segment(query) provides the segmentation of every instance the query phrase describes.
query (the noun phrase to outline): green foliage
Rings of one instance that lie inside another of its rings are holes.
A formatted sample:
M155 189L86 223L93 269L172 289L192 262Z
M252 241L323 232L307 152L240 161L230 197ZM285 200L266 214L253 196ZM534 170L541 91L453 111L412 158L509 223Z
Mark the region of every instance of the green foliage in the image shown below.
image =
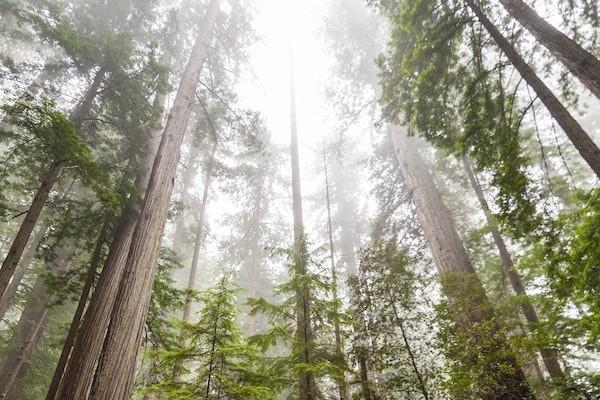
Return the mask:
M409 256L392 241L380 241L360 251L360 273L349 281L351 293L352 305L351 313L355 316L352 343L352 356L357 365L361 359L366 362L370 373L378 376L377 395L379 399L413 398L422 400L427 392L428 398L443 398L444 394L440 385L441 357L431 345L432 335L425 332L434 323L431 312L427 304L427 279L416 272Z
M485 37L473 24L464 11L462 2L414 1L399 0L380 7L387 13L392 29L387 52L378 59L382 71L380 77L383 88L381 100L385 119L394 123L406 124L436 146L460 157L466 153L473 160L477 169L491 172L491 185L498 190L497 201L499 216L515 236L523 236L535 230L539 223L536 207L537 191L527 170L530 161L525 154L523 143L527 137L521 130L522 115L518 108L516 90L507 89L503 71L506 65L487 55L488 45Z
M273 293L278 302L271 302L261 298L250 298L247 302L251 310L250 315L262 314L266 316L270 324L266 332L252 336L249 340L263 351L272 353L268 366L269 375L273 377L273 385L279 389L292 389L292 393L297 393L297 375L309 372L313 374L317 383L328 377L335 381L341 378L344 371L336 357L333 334L333 323L336 318L343 328L349 324L348 316L340 312L340 302L331 300L332 287L327 270L322 264L316 254L307 254L307 272L303 274L296 271L297 256L292 249L279 251L288 256L291 279L275 287ZM309 293L310 303L310 316L312 335L306 345L297 333L297 300L305 293ZM310 362L304 362L303 353L308 353Z
M571 302L582 310L579 323L584 330L587 343L597 349L598 340L600 332L600 293L598 289L600 285L600 189L596 188L588 192L579 192L576 198L578 206L574 211L568 211L563 213L538 246L538 257L543 258L554 294L564 301Z
M476 276L463 273L446 273L442 278L443 291L453 300L442 302L437 308L440 329L436 343L446 356L446 372L448 376L445 385L452 398L461 399L481 398L486 399L495 399L497 395L511 385L519 385L518 381L512 382L504 379L508 376L515 376L519 366L512 350L506 345L508 332L500 327L504 322L496 317L489 317L493 311Z
M208 399L275 399L270 384L270 378L261 366L261 356L257 348L244 340L237 325L237 288L231 286L229 278L225 275L216 286L200 294L199 299L201 306L198 321L194 323L182 322L178 323L180 329L175 330L175 337L170 341L163 341L162 346L148 352L147 356L155 362L152 373L155 382L144 389L145 393L160 393L165 399L195 399L201 396Z

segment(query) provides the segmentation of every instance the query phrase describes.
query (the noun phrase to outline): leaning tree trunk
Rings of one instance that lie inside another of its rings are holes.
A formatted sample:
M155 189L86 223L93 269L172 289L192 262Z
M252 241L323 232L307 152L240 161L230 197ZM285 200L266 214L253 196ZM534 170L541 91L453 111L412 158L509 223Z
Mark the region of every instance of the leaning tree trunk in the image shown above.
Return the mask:
M486 200L480 184L473 171L470 160L463 156L463 161L466 173L474 190L485 215L486 221L490 229L495 244L499 252L503 268L508 276L514 291L520 298L520 302L523 314L529 324L535 325L539 325L539 319L535 309L529 300L523 283L520 276L516 270L513 263L512 258L494 220ZM564 381L565 376L558 361L558 353L553 349L542 347L539 350L545 365L552 379L557 383Z
M24 311L18 323L17 329L10 342L8 352L3 357L2 374L0 378L0 399L16 399L15 391L17 387L18 378L25 375L22 369L32 351L35 346L41 330L43 330L47 321L48 305L34 304L28 302ZM34 287L32 294L34 303L46 301L49 301L49 296L45 293L41 293L44 285L40 278Z
M386 284L386 290L389 298L396 323L396 325L400 330L401 335L410 360L413 371L416 377L422 394L425 400L430 400L430 395L426 387L425 379L422 374L418 367L414 353L409 341L404 324L404 322L401 318L396 306L396 300L394 296L391 288Z
M0 300L0 320L4 319L5 315L9 308L12 300L17 293L19 287L23 279L30 267L36 255L38 247L46 233L46 227L39 229L34 235L29 245L29 248L20 261L18 266L4 294Z
M202 200L196 232L192 261L189 274L187 288L188 292L185 299L183 314L183 321L190 322L191 318L191 309L193 298L191 291L195 290L196 284L196 279L199 261L200 251L202 244L202 235L205 223L205 215L209 191L213 176L214 166L214 160L217 146L216 142L213 146L205 173L205 179Z
M336 348L336 362L338 367L342 371L342 375L338 380L338 390L340 400L347 400L347 385L343 371L346 371L346 364L341 336L340 325L339 310L338 301L339 303L337 280L337 274L335 260L335 255L332 224L330 195L329 190L329 182L327 168L327 163L325 151L323 151L323 161L325 180L327 215L327 227L330 251L333 300L336 305L334 320L335 350Z
M458 324L468 330L471 326L483 324L491 328L493 337L486 338L481 357L491 357L495 360L486 364L487 372L494 378L497 385L491 392L488 388L485 399L529 399L533 397L524 375L498 326L494 316L495 312L489 301L472 265L456 229L450 213L444 203L435 185L434 181L418 151L418 140L407 137L407 128L393 127L391 134L400 170L411 192L418 218L430 247L433 259L443 284L442 288L449 300L462 305L462 319ZM469 349L465 349L465 354L469 354ZM459 278L462 283L454 282Z
M197 172L197 160L199 152L192 148L191 153L181 179L181 192L179 202L182 208L178 210L175 223L175 228L173 236L173 250L180 260L184 260L184 250L187 246L186 229L186 221L189 215L189 211L184 208L188 205L190 199L189 190L192 185Z
M89 267L79 301L67 334L52 380L47 393L46 400L53 400L55 397L75 340L77 335L83 313L91 290L94 283L98 267L100 263L102 255L102 249L107 239L110 226L113 219L112 214L107 214L97 239L95 247L91 258Z
M290 73L290 87L291 149L292 188L294 241L294 258L295 276L305 276L307 272L306 258L307 258L304 232L302 202L297 132L295 88L293 62L292 58ZM312 335L310 303L310 291L307 283L303 283L296 291L296 338L299 344L300 352L300 361L307 366L312 362ZM316 386L313 373L309 371L299 372L298 380L299 388L299 400L316 400Z
M26 375L26 364L27 358L35 347L47 322L47 316L49 311L50 303L54 300L54 295L48 291L44 277L40 275L37 279L33 287L30 298L27 302L19 320L15 331L12 337L7 351L2 358L2 362L0 380L0 399L16 399L17 387L20 379ZM57 260L51 264L50 272L56 270L63 270L68 268L69 263L61 254Z
M512 45L486 16L480 7L475 4L474 0L465 0L465 2L471 9L478 19L510 61L519 72L528 85L531 86L550 113L552 117L556 120L569 138L574 146L598 177L600 177L600 150L594 142L561 102L543 82L521 56Z
M57 181L60 173L68 160L60 158L51 162L46 170L42 175L40 179L40 185L27 213L0 269L0 296L3 296L17 266L33 230L36 225L42 210L54 185ZM76 127L80 127L85 118L88 116L105 74L104 68L96 73L93 83L87 90L82 100L70 114L70 119L75 123Z
M202 66L207 54L207 41L215 23L219 8L219 0L210 0L207 13L202 22L188 62L183 73L180 85L167 121L153 166L145 198L141 210L138 224L133 235L125 269L112 313L109 327L92 387L90 399L123 400L130 398L133 385L136 361L140 346L156 270L162 235L168 212L176 170L180 157L181 146L188 123Z
M569 71L581 81L583 85L591 91L596 97L600 98L600 62L596 57L542 18L529 6L521 0L500 0L505 9L528 30L534 35L538 42L548 49L551 53L567 67Z

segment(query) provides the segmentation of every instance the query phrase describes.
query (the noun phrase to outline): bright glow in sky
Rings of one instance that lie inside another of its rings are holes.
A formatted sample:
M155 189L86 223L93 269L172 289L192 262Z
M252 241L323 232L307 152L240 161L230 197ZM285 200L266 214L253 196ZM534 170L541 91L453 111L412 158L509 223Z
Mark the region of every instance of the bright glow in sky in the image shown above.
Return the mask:
M328 76L329 60L327 56L323 38L320 31L327 2L316 0L307 0L300 2L276 0L257 0L254 26L259 40L249 49L250 61L247 72L243 75L238 90L241 106L261 112L275 141L282 144L289 143L290 128L289 124L290 102L289 94L290 54L290 43L293 43L294 55L298 123L301 157L311 148L318 149L328 129L326 124L328 107L323 96L324 83Z

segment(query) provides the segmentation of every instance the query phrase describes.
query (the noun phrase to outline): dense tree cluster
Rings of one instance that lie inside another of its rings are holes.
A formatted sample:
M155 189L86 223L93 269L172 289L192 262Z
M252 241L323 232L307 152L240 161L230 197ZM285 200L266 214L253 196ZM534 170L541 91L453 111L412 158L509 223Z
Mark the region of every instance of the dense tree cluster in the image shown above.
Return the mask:
M303 139L303 114L297 107L299 64L290 56L289 84L289 135L282 145L260 107L245 107L243 82L256 49L257 1L235 0L3 0L0 7L0 399L94 400L159 399L332 399L399 400L594 399L600 397L600 155L597 117L600 104L599 4L592 0L367 0L327 0L321 18L320 43L328 52L329 79L319 90L326 103L330 130L308 145Z

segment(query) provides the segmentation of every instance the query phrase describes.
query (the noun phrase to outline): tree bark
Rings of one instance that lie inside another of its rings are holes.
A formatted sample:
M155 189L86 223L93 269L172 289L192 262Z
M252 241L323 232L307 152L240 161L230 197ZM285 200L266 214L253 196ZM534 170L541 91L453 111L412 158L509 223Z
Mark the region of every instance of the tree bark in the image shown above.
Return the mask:
M91 290L94 283L98 267L100 263L102 254L102 249L107 239L110 226L113 219L112 215L107 215L99 234L90 262L90 266L88 270L80 298L66 337L49 389L47 393L46 400L53 400L59 387L66 366L74 344L81 321L82 316Z
M518 71L529 86L531 86L550 113L552 117L556 120L569 138L574 146L598 177L600 177L600 150L598 147L582 127L573 117L560 101L542 81L511 44L485 15L480 7L475 4L474 0L465 0L465 2L470 8L499 47Z
M325 151L323 151L323 161L325 181L327 214L327 226L330 252L333 299L336 305L334 321L334 328L336 355L338 368L342 371L342 375L338 380L338 391L340 400L347 400L347 384L344 375L343 375L346 368L346 364L343 350L343 346L341 336L339 316L338 317L339 309L337 303L339 300L338 296L337 275L335 260L335 253L333 237L333 233L331 213L331 205L329 189L329 183L327 167L327 163Z
M37 222L51 190L56 182L64 164L64 160L54 161L40 178L40 185L27 213L0 269L0 296L4 296L7 288L21 257L33 230Z
M596 57L542 18L529 6L521 0L500 0L500 2L513 18L514 18L530 32L534 35L538 42L548 49L553 55L567 67L570 72L580 80L582 84L592 92L596 97L600 98L600 62Z
M305 276L307 272L306 257L306 246L304 234L301 185L299 161L297 128L294 71L294 64L293 57L291 57L290 72L290 92L291 152L292 186L294 241L294 256L295 276ZM296 337L301 349L300 361L308 366L312 359L311 349L312 345L312 331L310 309L310 291L308 286L304 284L296 290L296 320L297 324ZM316 387L313 372L300 372L298 379L300 400L316 400Z
M0 300L0 320L4 319L5 315L9 308L12 300L16 294L24 276L25 276L33 261L37 252L38 247L46 233L46 228L44 228L39 230L35 233L27 251L19 263L11 280L4 294Z
M180 149L189 119L202 66L207 54L207 41L215 23L219 8L219 0L210 0L207 13L202 22L189 60L183 73L180 85L164 130L151 173L147 191L140 213L139 221L134 232L119 290L93 384L90 398L96 400L124 400L130 397L133 384L136 360L140 345L156 270L162 235L168 212L177 167L180 157Z
M501 368L490 372L496 380L497 390L488 394L488 399L527 399L533 397L524 375L494 319L494 311L477 276L456 229L450 213L444 203L425 162L419 154L417 139L407 137L407 128L393 127L391 134L400 170L411 192L418 218L430 247L433 259L441 278L456 276L460 274L462 280L469 283L469 287L460 289L469 291L469 303L465 307L462 324L470 325L482 323L488 324L496 331L495 340L485 350L493 354L483 354L484 357L492 355L497 358L499 352L504 354L497 364L509 365L511 368ZM462 292L456 292L443 286L446 295L452 301L461 302Z
M521 309L528 323L534 325L540 324L539 318L535 309L529 300L522 280L515 268L512 258L500 233L498 227L490 210L483 191L479 182L472 168L471 162L467 157L463 157L463 161L466 173L481 206L484 212L485 218L500 256L503 268L508 276L514 291L520 298ZM558 353L553 349L544 346L539 348L540 354L548 372L555 383L564 383L565 375L558 360Z
M365 400L375 400L375 399L372 393L371 385L369 381L368 372L367 359L366 355L361 353L358 358L359 358L360 379L361 381L362 394Z
M13 275L33 230L36 225L42 210L54 185L57 181L61 171L68 160L64 159L56 159L51 163L46 171L42 175L40 179L40 185L27 213L0 269L0 296L4 295L10 280ZM93 84L88 88L81 101L74 109L71 113L69 117L75 123L76 127L80 126L84 119L88 116L99 88L105 76L105 71L102 69L96 73Z
M16 330L11 339L7 352L3 355L2 362L0 382L0 399L16 400L18 390L15 390L20 379L26 375L25 367L27 358L35 346L40 337L45 327L50 304L55 297L48 291L44 277L40 276L36 280L29 299L26 304L23 312L18 322ZM61 254L58 259L51 264L50 270L66 269L69 263Z
M93 380L95 370L109 324L110 318L125 266L133 234L139 219L141 200L133 195L126 204L119 218L113 239L99 279L81 324L68 361L61 384L56 394L55 399L69 400L74 399L86 399ZM162 132L158 129L153 129L150 135L148 149L141 169L135 183L137 197L144 197L150 174ZM164 101L165 96L159 96L160 101Z

